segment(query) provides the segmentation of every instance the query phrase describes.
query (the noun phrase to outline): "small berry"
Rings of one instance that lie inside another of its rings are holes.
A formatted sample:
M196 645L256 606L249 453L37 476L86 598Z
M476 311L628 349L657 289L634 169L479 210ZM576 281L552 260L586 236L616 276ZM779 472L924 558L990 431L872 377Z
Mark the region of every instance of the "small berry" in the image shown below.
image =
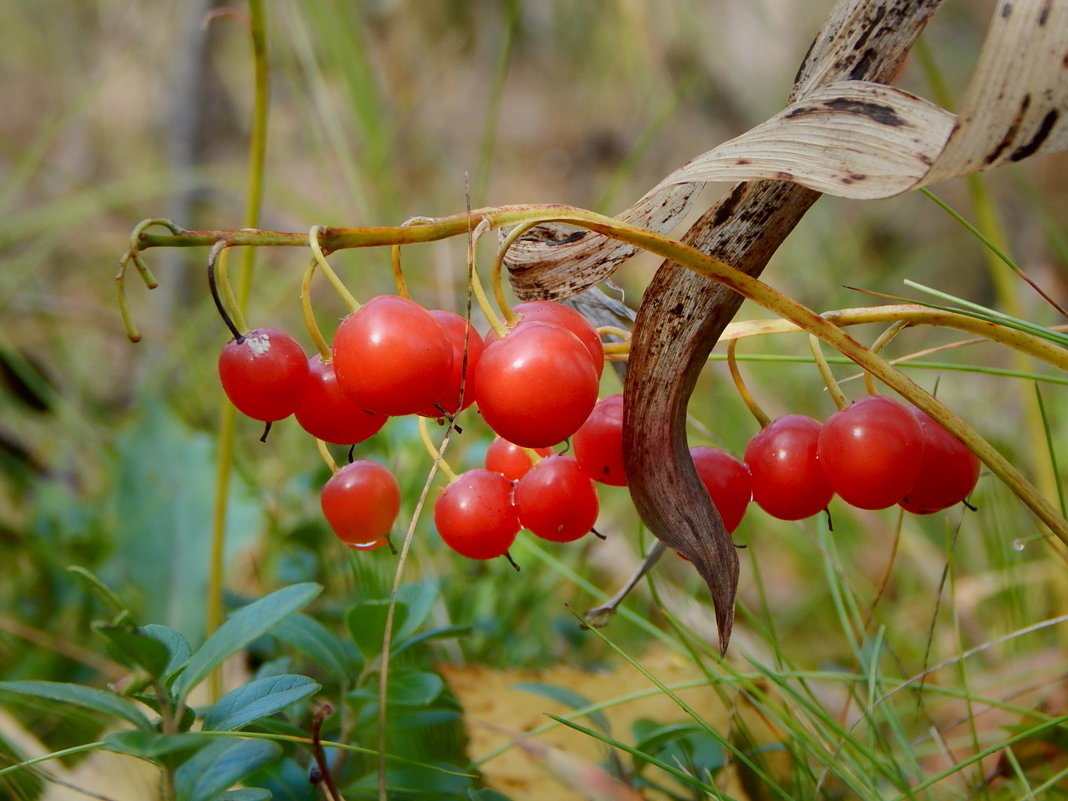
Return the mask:
M396 479L388 469L374 461L358 460L344 466L327 481L321 493L321 505L324 516L338 538L354 549L369 550L385 544L400 509L400 488Z
M530 469L533 463L525 449L499 437L495 437L487 449L485 460L485 469L499 473L511 480L518 480ZM534 451L540 456L545 457L552 453L551 448L538 448Z
M378 432L388 420L388 416L369 412L359 406L338 386L332 362L323 362L320 355L316 354L309 361L309 373L303 394L295 413L297 421L306 432L319 439L335 444L350 445L362 442Z
M575 334L586 347L598 376L602 374L604 362L603 344L594 326L579 312L563 304L544 300L535 300L518 303L512 310L521 318L518 324L536 320L560 325ZM487 347L491 340L496 340L496 334L491 331L486 340Z
M923 433L919 422L903 404L885 396L869 395L836 412L824 423L818 438L818 459L834 491L849 504L862 509L883 509L898 503L914 485L919 474L923 451Z
M788 414L773 421L749 440L743 457L751 472L753 500L770 516L784 520L798 520L814 515L826 508L833 496L834 492L817 458L817 447L821 423L804 415Z
M482 469L474 469L461 474L445 488L435 503L434 514L435 524L442 539L450 548L464 556L474 559L490 559L505 555L513 543L520 528L517 511L513 499L514 483L498 473Z
M333 346L333 361L339 385L362 409L388 415L414 414L429 407L443 397L452 369L453 350L449 338L439 322L423 307L408 298L385 295L373 298L344 320L336 331Z
M554 455L543 459L536 464L517 482L514 495L520 523L538 537L555 542L570 542L581 538L591 530L596 522L599 509L598 497L593 482L581 469L574 458L566 455Z
M308 361L301 346L287 333L271 328L255 329L244 336L230 340L221 351L218 362L220 381L227 396L236 408L248 417L265 422L272 422L286 418L295 411L303 393L308 375Z
M909 407L921 425L924 438L923 456L919 474L914 484L900 504L906 510L915 514L930 514L950 507L965 500L977 483L980 471L980 461L963 443L920 409Z
M743 518L751 498L751 477L746 466L724 451L708 446L696 446L689 449L697 471L721 517L728 534L735 530Z
M614 486L627 486L627 478L624 470L623 453L623 394L615 394L600 400L587 419L575 433L572 442L575 458L585 473L596 482Z
M473 377L485 345L480 334L461 316L453 312L445 310L430 310L430 315L435 318L442 327L452 347L452 365L449 377L437 400L432 406L425 408L418 413L422 416L436 418L444 414L454 415L470 406L474 401ZM461 406L461 382L463 393Z

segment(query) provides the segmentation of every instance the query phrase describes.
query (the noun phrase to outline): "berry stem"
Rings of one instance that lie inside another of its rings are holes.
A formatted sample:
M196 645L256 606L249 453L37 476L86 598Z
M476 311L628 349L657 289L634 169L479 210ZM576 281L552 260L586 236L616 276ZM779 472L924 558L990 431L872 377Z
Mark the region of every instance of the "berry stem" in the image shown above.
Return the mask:
M330 469L332 474L336 474L340 469L338 465L329 450L326 443L323 440L316 438L316 443L318 451L326 464Z
M903 330L911 325L910 321L901 320L897 320L879 335L870 347L871 353L878 353ZM872 395L877 394L873 379L870 373L866 371L864 373L864 381L867 392Z
M322 226L316 225L310 229L308 236L308 243L312 251L314 259L325 276L352 312L360 308L360 304L347 288L326 260L326 255L320 243L320 237Z
M411 296L406 283L403 273L401 257L401 245L393 245L391 248L391 264L398 295L402 297L410 299Z
M207 276L211 295L218 312L224 323L231 332L235 341L240 343L246 338L228 311L221 297L217 280L217 266L221 271L225 259L223 255L227 247L225 240L219 240L210 250L207 266ZM225 288L229 284L224 284Z
M498 337L502 339L507 336L508 328L495 311L486 294L485 289L479 277L477 269L476 250L477 241L489 227L483 219L469 232L467 258L469 275L469 287L475 299L491 327ZM506 316L511 311L506 304L500 307Z
M301 303L303 314L307 329L324 363L330 360L331 356L330 347L322 333L315 317L312 305L310 291L311 280L318 263L317 259L312 259L305 270L301 285Z
M727 361L729 370L737 392L762 429L767 427L771 421L769 416L760 406L750 392L739 370L735 355L737 339L730 339L727 346Z
M809 334L809 340L810 348L816 365L823 379L829 393L837 409L841 410L849 405L849 400L842 391L823 353L821 340L813 334ZM875 394L873 389L870 394ZM865 373L866 378L870 375Z
M450 482L455 481L457 475L443 457L440 452L440 450L431 440L426 418L419 416L418 423L420 437L426 449L441 471Z
M498 306L501 310L506 322L509 326L513 325L518 321L518 317L507 302L503 288L503 263L508 250L521 236L539 223L534 221L514 227L504 238L499 248L492 267L491 279L493 289Z

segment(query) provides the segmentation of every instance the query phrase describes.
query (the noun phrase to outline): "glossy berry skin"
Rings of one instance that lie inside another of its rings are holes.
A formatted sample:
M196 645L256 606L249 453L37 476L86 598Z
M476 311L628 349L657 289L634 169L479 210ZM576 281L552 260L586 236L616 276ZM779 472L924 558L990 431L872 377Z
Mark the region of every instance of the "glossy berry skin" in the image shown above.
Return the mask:
M906 406L886 396L869 395L836 412L824 423L818 438L817 456L833 489L845 502L862 509L883 509L898 503L914 485L919 474L923 451L923 435L920 424Z
M390 415L414 414L433 405L443 395L452 371L453 348L449 339L439 322L423 307L411 300L397 296L384 295L373 298L344 320L336 331L333 344L333 361L339 385L360 407L373 412Z
M751 498L751 480L748 468L729 454L721 450L708 446L696 446L689 449L698 474L705 486L728 532L733 532L741 522Z
M921 410L915 407L909 408L920 423L924 438L923 457L919 474L914 484L900 504L904 509L915 514L931 514L960 503L971 493L977 483L980 471L980 461L964 444Z
M547 300L535 300L518 303L513 309L523 322L538 320L557 324L569 330L579 338L588 350L598 377L602 374L604 362L603 344L594 326L580 313L568 306Z
M816 420L800 414L788 414L773 421L749 440L743 457L751 473L753 500L766 512L773 517L784 520L799 520L814 515L826 508L834 494L833 490L817 458L817 447L821 424Z
M623 394L615 394L600 400L589 416L572 438L572 445L575 459L586 474L597 482L614 486L627 486L623 457Z
M519 480L533 465L530 457L523 448L496 436L487 449L485 460L485 469L499 473L511 480ZM549 448L536 448L536 452L542 457L549 456L553 451Z
M354 549L369 550L385 544L400 509L400 489L397 480L387 468L375 462L364 460L358 460L342 467L324 485L321 495L321 505L324 516L339 539Z
M227 396L236 408L248 417L265 422L274 422L285 418L294 412L303 393L308 375L308 360L299 343L286 333L272 328L260 328L252 331L240 339L233 339L225 345L219 356L218 367L221 384Z
M591 412L597 399L599 381L586 348L571 332L555 324L533 321L519 324L505 337L488 345L482 355L474 381L475 399L485 421L497 435L520 446L533 448L554 446L575 433Z
M420 411L421 416L434 418L441 417L443 413L453 415L472 405L474 401L473 378L479 360L484 349L484 343L480 334L461 316L448 310L429 310L430 315L435 318L442 327L452 348L452 365L448 379L435 404ZM463 383L462 406L461 403L461 383Z
M581 538L591 530L596 522L599 509L598 497L593 482L582 470L574 458L566 455L553 455L539 461L517 482L514 495L521 525L540 538L555 542L570 542Z
M512 545L520 528L517 511L513 499L514 483L498 473L482 469L472 469L458 476L438 497L434 509L435 524L442 539L450 548L464 556L474 559L491 559L504 555Z
M349 445L362 442L378 432L388 420L388 416L368 412L357 405L338 386L332 362L323 362L320 355L316 354L308 362L309 372L304 391L295 413L298 422L305 431L317 438L334 444Z

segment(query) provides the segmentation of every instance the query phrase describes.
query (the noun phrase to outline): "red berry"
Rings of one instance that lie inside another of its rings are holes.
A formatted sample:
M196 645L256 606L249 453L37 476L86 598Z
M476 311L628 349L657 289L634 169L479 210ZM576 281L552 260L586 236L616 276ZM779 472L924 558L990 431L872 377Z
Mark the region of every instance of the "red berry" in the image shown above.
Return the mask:
M623 454L623 394L615 394L599 401L587 419L575 434L572 440L574 456L585 473L594 480L607 485L627 486L627 479L624 471Z
M496 436L487 449L485 460L485 466L487 470L499 473L512 480L518 480L531 468L532 462L530 457L523 448ZM543 457L550 455L553 451L549 448L536 448L536 452Z
M360 407L373 412L391 415L413 414L431 406L443 396L452 370L453 349L449 339L441 325L427 310L412 300L396 296L385 295L373 298L344 320L336 331L333 346L333 360L339 385Z
M324 516L338 538L351 547L362 550L369 550L385 544L400 509L400 490L398 482L388 469L373 461L359 460L342 467L324 485L321 495L321 505Z
M320 355L316 354L308 361L309 374L302 397L295 413L298 422L304 430L313 436L330 443L349 445L362 442L378 432L388 420L388 416L369 412L357 405L338 386L332 362L323 362Z
M453 312L445 310L430 310L430 314L440 323L448 338L452 349L452 365L450 374L445 386L435 404L418 412L422 416L434 418L442 416L443 413L453 415L474 403L473 377L484 346L483 338L464 318ZM461 404L461 375L463 384L462 407Z
M689 449L697 471L721 517L727 532L733 532L741 522L751 498L751 479L746 466L725 452L709 446L696 446Z
M482 355L475 376L475 399L486 422L497 435L524 447L546 447L555 445L572 435L588 417L597 400L598 379L587 350L573 333L555 324L537 321L521 323L505 337L488 345Z
M599 509L598 497L593 482L581 469L574 458L564 455L553 455L539 461L517 482L514 495L520 523L540 538L556 542L569 542L579 539L590 531L596 522Z
M435 504L434 515L436 527L443 541L456 552L473 559L490 559L504 555L513 543L520 527L516 508L513 501L513 482L498 473L482 469L472 469L458 476L439 496Z
M287 333L271 328L253 330L242 338L230 340L221 351L218 362L220 381L227 396L236 408L249 417L266 422L280 421L294 412L304 390L308 374L308 361L300 345Z
M861 509L883 509L898 503L913 486L919 474L923 450L923 434L919 422L903 404L885 396L871 395L860 399L831 416L823 425L818 438L818 459L834 491L848 503Z
M978 480L980 469L980 461L963 443L920 409L911 406L912 412L920 423L924 438L923 455L919 475L900 505L908 511L917 514L930 514L952 506L964 500L974 488Z
M799 520L818 513L829 504L834 492L817 458L817 445L821 424L812 418L797 414L789 414L775 420L751 439L745 450L744 459L751 473L753 500L768 514L781 520Z
M604 360L603 344L594 326L582 314L571 308L559 303L543 300L519 302L512 310L521 317L520 323L538 320L559 325L569 330L579 338L588 350L599 378L603 370ZM496 335L491 332L492 338L496 340ZM487 337L487 346L491 340Z

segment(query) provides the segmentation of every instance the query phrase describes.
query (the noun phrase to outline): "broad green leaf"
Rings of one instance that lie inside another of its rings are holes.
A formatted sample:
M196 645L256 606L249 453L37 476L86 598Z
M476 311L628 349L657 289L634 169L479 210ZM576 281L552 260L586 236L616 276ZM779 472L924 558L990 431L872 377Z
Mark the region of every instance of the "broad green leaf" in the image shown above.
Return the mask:
M579 709L593 705L590 700L578 693L566 688L551 684L532 682L524 682L513 685L513 689L534 693L574 709ZM600 711L595 711L586 715L591 722L606 733L610 731L610 725L606 716Z
M321 688L318 683L304 676L289 674L252 681L226 694L204 714L203 729L209 731L227 731L239 729L251 723L274 714L299 701L312 695Z
M427 706L437 699L444 689L444 681L438 674L430 672L412 672L410 673L401 673L391 677L389 682L388 699L390 705L405 706ZM370 686L363 687L348 694L353 698L377 701L378 695L377 683Z
M395 640L398 644L411 637L428 618L440 594L437 585L427 582L408 583L398 588L397 597L399 602L403 602L407 610L407 616L395 629Z
M346 616L346 622L353 640L366 660L369 661L380 654L389 604L388 599L378 599L361 602L350 608ZM394 615L394 633L402 629L408 616L407 605L398 600Z
M162 675L166 680L191 657L192 650L186 638L179 632L166 626L155 624L148 624L140 628L143 632L161 642L167 649L169 655L168 662Z
M167 734L151 731L125 731L108 734L103 739L107 749L119 753L126 754L150 761L166 761L166 757L191 751L208 745L211 741L207 738L194 733Z
M272 791L260 788L240 788L225 792L217 798L221 801L266 801L272 798Z
M216 441L211 435L197 431L178 418L164 403L148 403L142 398L128 427L119 433L115 445L111 481L113 487L114 549L103 577L112 585L139 589L141 618L171 626L196 643L203 639L210 560L204 557L210 551L215 489ZM263 529L263 505L258 493L238 472L231 477L227 503L226 562L231 562Z
M452 625L438 628L423 632L416 636L406 639L393 650L393 655L395 656L405 650L430 640L441 639L456 638L460 636L470 634L473 628L469 625Z
M351 678L360 666L352 664L352 657L341 640L315 619L303 614L294 614L277 625L272 632L274 636L290 644L317 662L334 677L340 680Z
M108 640L109 650L112 656L127 666L143 668L153 678L163 678L166 674L171 655L166 645L148 634L142 629L132 626L98 624L93 628Z
M226 739L214 742L200 751L175 771L174 780L177 801L214 801L240 781L278 758L282 753L282 748L276 743L265 740L236 740Z
M21 681L0 681L0 690L24 696L47 699L92 710L127 721L140 729L149 729L151 724L148 720L132 702L105 691L80 685L57 682L32 680Z
M285 587L234 612L190 658L185 669L175 681L174 690L177 697L182 698L226 659L273 628L276 624L308 603L322 591L321 586L309 582Z

